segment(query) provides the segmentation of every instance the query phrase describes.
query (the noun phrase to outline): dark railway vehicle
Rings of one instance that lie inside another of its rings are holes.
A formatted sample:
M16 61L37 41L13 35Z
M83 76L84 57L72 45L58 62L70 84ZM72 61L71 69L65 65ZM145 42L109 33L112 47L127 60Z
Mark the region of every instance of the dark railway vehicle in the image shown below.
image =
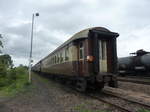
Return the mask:
M133 56L126 57L120 58L118 60L119 70L119 74L123 75L128 74L137 75L141 75L141 73L145 73L142 75L148 75L149 72L150 74L150 52L144 51L143 49L139 49L141 50L138 50L134 53L129 53L135 55Z
M117 62L116 43L116 39L119 35L118 33L112 32L105 28L101 27L93 27L95 28L91 28L83 30L77 33L59 47L51 53L46 57L37 63L32 69L34 71L46 74L49 74L50 77L53 77L58 78L65 82L68 81L72 84L75 85L76 89L80 91L84 91L88 88L96 88L101 89L103 88L105 83L112 87L116 87L117 85L116 75L117 71Z

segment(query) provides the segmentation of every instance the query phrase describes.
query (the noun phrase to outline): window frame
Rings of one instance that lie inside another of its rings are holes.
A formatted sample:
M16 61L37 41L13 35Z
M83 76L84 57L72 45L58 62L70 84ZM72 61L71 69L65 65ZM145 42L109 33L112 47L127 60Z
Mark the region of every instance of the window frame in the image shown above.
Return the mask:
M84 54L85 56L84 51L84 46L83 42L80 42L79 45L79 60L84 60Z

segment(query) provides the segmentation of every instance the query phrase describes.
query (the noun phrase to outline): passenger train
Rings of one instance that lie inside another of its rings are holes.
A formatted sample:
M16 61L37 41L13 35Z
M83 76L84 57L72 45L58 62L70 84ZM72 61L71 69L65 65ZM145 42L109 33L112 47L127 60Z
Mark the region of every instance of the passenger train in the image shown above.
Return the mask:
M77 90L81 91L85 91L89 88L92 88L100 90L104 87L105 83L112 87L117 87L117 80L116 76L117 70L117 58L116 43L116 39L119 35L118 33L112 32L109 30L103 27L93 27L81 31L72 36L72 37L57 48L47 56L39 61L39 62L32 67L32 71L38 72L43 74L42 75L46 74L50 77L57 78L65 82L70 82L70 84L74 85Z

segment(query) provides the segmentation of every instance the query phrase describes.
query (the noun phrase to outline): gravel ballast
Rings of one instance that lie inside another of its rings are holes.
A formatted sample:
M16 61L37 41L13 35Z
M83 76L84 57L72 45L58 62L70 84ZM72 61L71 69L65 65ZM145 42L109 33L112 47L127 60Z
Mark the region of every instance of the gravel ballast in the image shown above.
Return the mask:
M40 76L34 74L33 77L33 88L30 90L11 99L7 101L0 102L0 112L87 112L85 111L92 112L121 112L121 111L113 107L108 104L106 104L95 99L90 98L77 92L74 93L71 89L54 81L48 80Z

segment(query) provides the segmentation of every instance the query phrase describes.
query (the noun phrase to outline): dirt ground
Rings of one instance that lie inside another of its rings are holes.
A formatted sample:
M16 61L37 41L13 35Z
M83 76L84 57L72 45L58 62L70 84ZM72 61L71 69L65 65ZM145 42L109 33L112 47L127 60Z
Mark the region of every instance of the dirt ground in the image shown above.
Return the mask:
M3 98L3 102L0 102L0 112L60 112L61 108L61 107L56 104L54 100L54 97L50 94L48 94L49 92L47 88L47 85L42 85L45 83L42 83L38 78L40 77L34 76L33 79L33 85L34 85L32 89L33 90L30 90L22 94L22 93L19 94L15 97L8 100L8 98L5 102Z
M107 104L105 104L99 101L85 96L77 93L76 94L70 91L70 89L66 89L66 86L60 84L56 82L49 80L46 79L37 75L33 75L33 88L30 90L24 93L22 93L13 98L8 99L8 97L6 100L2 99L0 101L0 112L120 112L120 111L113 107Z

